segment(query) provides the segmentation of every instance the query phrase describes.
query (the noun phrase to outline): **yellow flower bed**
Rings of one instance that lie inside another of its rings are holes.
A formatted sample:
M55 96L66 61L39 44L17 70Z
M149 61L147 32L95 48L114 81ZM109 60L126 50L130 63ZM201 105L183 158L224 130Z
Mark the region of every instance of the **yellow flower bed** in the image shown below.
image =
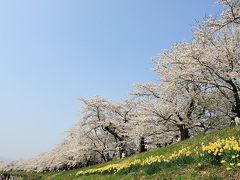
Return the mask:
M227 170L230 170L237 167L240 167L240 141L235 139L234 137L229 137L231 138L223 139L219 139L213 143L209 143L208 145L201 144L203 145L199 148L197 147L193 149L188 148L184 148L171 154L166 156L162 155L156 156L151 156L143 160L138 159L133 161L125 161L121 163L111 164L98 168L86 170L82 170L77 173L76 176L81 175L99 173L109 173L111 172L116 173L124 169L127 169L133 166L139 165L141 166L150 165L154 163L167 163L178 159L182 157L191 157L194 155L198 155L202 159L206 158L208 156L214 159L219 160L219 163L225 166Z
M235 137L230 137L226 139L219 139L215 142L213 143L209 143L209 145L203 145L202 148L201 156L203 157L207 155L218 161L219 161L219 163L225 166L227 170L230 170L237 167L240 167L240 140L235 139Z
M138 165L142 165L142 166L146 165L150 165L156 162L160 162L158 163L165 162L169 162L180 157L185 156L190 156L192 152L191 153L190 148L184 148L176 152L167 157L163 156L164 155L156 156L151 156L143 160L138 159L133 161L126 161L121 163L115 164L106 165L106 166L99 168L91 169L87 170L83 170L79 171L76 175L81 175L99 173L103 173L112 172L116 173L124 169L130 168L131 166Z
M99 168L86 170L84 171L79 171L76 175L92 174L95 173L103 173L112 172L116 173L121 170L124 169L126 169L130 167L141 163L141 160L135 160L131 162L128 161L123 163L122 163L106 165L106 166Z

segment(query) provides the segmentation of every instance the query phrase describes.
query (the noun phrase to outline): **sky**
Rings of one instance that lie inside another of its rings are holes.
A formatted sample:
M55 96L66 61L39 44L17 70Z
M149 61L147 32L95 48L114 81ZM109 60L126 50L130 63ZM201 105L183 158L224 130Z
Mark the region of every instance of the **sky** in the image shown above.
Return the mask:
M157 76L151 71L152 64L151 59L165 49L169 49L173 43L191 40L194 22L200 21L207 15L220 13L221 9L213 0L203 0L199 1L187 0L182 1L176 0L161 1L157 0L23 0L0 0L0 159L6 159L10 160L30 158L40 153L51 149L67 135L66 131L74 125L80 118L80 109L82 105L79 99L81 97L89 98L100 95L116 101L127 98L130 91L134 89L133 83L156 80Z

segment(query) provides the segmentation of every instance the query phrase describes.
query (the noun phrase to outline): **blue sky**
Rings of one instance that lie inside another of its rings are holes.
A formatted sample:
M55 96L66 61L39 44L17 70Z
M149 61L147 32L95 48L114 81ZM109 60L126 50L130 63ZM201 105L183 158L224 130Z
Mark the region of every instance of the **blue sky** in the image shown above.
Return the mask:
M0 5L0 116L0 157L15 159L28 158L51 148L65 137L65 131L79 120L81 104L78 98L83 97L89 98L99 94L118 101L128 96L128 92L133 89L133 83L157 79L151 71L151 57L159 54L161 50L169 48L172 43L191 39L192 26L196 20L201 20L206 15L220 13L220 7L211 0L194 1L190 0L179 1L175 0L162 1L158 0L49 0L9 0L5 1L1 0Z

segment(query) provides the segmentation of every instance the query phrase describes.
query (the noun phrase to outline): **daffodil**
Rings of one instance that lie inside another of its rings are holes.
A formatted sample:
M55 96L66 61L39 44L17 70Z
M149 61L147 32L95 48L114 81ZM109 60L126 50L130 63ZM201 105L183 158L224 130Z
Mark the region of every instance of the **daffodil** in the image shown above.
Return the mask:
M221 160L222 165L223 163L227 163L226 162L225 160Z
M228 170L228 171L232 169L231 167L227 167L226 170Z

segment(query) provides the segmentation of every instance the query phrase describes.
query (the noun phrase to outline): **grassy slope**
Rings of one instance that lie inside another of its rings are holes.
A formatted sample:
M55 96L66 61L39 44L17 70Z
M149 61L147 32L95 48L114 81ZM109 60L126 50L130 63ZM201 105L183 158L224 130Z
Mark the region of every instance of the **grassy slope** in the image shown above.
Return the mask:
M187 162L180 164L171 164L168 166L161 167L157 166L148 167L148 166L133 168L127 171L121 173L113 174L101 174L78 176L77 178L75 175L79 170L75 170L62 172L41 174L27 174L29 180L31 176L33 179L37 179L36 175L42 179L54 179L58 180L75 179L95 179L100 180L111 179L177 179L181 180L190 179L240 179L240 170L230 171L226 171L225 168L219 166L207 165L203 167L198 167L198 162ZM136 159L144 159L150 156L161 155L169 155L176 151L185 147L190 147L201 146L202 143L206 144L210 142L213 142L219 138L226 138L234 136L235 137L240 138L240 126L231 129L227 129L220 131L213 132L206 135L200 135L191 139L180 142L180 143L157 149L144 153L138 154L134 156L120 160L116 161L112 161L107 163L89 167L83 168L80 170L88 169L105 166L107 164L111 164L119 162L129 161Z

